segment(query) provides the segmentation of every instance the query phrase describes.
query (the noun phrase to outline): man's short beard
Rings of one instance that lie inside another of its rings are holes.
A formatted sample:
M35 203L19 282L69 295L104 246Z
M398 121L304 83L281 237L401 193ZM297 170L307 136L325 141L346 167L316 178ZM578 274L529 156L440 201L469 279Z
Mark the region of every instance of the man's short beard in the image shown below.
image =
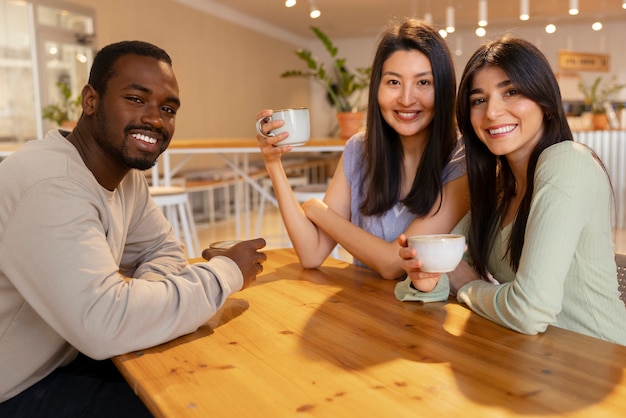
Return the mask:
M146 158L132 158L128 155L126 143L122 143L119 147L113 147L107 139L111 134L109 133L106 115L101 107L96 112L95 118L96 120L96 136L101 147L110 154L117 156L122 163L131 169L136 169L144 171L150 169L156 164L157 158L152 159Z

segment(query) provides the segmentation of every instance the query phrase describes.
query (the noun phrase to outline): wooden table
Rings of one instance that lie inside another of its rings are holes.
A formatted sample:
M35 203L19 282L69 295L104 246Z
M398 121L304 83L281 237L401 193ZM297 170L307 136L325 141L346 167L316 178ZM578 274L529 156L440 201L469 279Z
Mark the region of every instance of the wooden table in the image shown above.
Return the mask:
M203 154L213 154L218 156L228 167L232 169L236 179L240 180L237 184L252 187L264 196L266 200L277 206L275 198L260 186L257 181L249 176L249 155L261 153L256 138L212 138L178 139L172 140L168 148L159 159L162 166L162 179L158 178L159 170L156 166L151 173L156 180L155 186L161 182L167 186L171 185L171 180L188 162L194 155ZM250 218L248 196L247 192L239 187L238 197L235 201L236 239L251 238ZM338 138L313 138L304 145L291 148L293 153L334 152L343 151L346 141ZM182 159L174 165L171 159L171 155L183 155ZM242 234L241 219L243 206L244 232Z
M196 332L157 347L116 357L114 361L133 388L156 416L179 417L288 417L297 416L336 417L468 417L539 416L622 417L626 412L626 347L552 327L539 336L522 335L485 320L456 302L423 304L397 301L393 294L394 282L381 279L371 272L331 258L318 270L302 270L292 249L269 251L264 272L253 286L232 296L214 318Z

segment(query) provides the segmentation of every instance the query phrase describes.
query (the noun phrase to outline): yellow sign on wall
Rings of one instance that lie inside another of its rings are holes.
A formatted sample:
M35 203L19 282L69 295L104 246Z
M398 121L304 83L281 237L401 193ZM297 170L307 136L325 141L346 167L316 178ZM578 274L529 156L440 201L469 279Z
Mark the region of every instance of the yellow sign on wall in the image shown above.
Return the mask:
M591 71L600 71L607 72L609 71L610 57L608 54L595 54L561 50L559 53L558 65L560 70Z

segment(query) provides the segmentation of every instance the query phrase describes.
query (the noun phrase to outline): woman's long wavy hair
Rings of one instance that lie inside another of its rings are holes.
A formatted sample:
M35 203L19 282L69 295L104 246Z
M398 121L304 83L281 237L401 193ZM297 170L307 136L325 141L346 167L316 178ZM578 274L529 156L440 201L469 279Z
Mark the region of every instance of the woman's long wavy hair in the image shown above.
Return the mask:
M409 193L401 200L410 212L420 216L425 216L430 212L438 197L442 195L441 173L457 142L457 136L454 115L456 84L455 72L450 52L445 42L437 32L425 22L414 19L406 19L387 29L381 36L372 67L372 78L370 83L365 148L365 173L362 193L365 197L359 210L365 215L379 215L390 209L400 198L402 178L403 150L398 133L385 122L380 110L378 100L378 91L382 77L383 64L394 52L416 50L424 54L430 61L433 73L435 97L434 104L434 118L430 126L430 136Z
M470 94L474 77L477 71L489 66L502 69L518 92L538 104L543 113L543 134L530 156L527 171L527 187L513 223L507 250L511 268L517 272L524 243L524 236L534 188L533 179L538 158L545 149L554 144L573 138L565 114L558 83L548 62L540 50L528 41L506 34L499 39L485 44L478 49L466 64L459 87L456 112L459 128L465 140L466 158L470 191L471 224L468 239L468 247L478 273L487 278L487 261L493 245L494 236L516 193L516 182L506 158L494 156L476 134L470 121Z

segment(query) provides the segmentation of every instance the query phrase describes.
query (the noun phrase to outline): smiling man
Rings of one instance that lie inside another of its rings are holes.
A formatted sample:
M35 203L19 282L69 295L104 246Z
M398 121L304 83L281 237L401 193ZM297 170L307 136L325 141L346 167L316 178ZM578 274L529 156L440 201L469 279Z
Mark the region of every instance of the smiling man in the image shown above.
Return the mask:
M180 106L179 90L169 54L154 45L138 41L125 41L106 46L95 57L88 84L82 89L82 115L74 132L50 131L43 140L29 142L0 164L0 351L0 416L149 416L148 412L108 359L113 356L159 344L193 331L206 322L232 293L253 282L267 256L259 251L265 244L263 239L245 241L215 256L208 249L202 254L208 261L189 265L169 223L151 199L144 175L139 171L151 168L161 153L166 149L174 133L176 114Z

